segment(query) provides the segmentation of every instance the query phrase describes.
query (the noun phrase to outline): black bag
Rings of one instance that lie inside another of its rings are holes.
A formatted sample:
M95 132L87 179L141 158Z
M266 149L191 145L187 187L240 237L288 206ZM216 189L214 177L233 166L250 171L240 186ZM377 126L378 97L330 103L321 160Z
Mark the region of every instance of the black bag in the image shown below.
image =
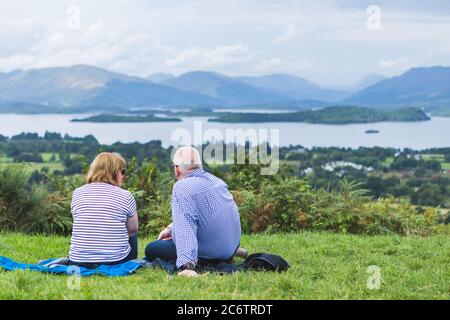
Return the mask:
M252 270L263 270L283 272L289 270L290 266L286 260L280 256L272 254L264 253L256 253L252 254L245 259L243 263L245 269Z

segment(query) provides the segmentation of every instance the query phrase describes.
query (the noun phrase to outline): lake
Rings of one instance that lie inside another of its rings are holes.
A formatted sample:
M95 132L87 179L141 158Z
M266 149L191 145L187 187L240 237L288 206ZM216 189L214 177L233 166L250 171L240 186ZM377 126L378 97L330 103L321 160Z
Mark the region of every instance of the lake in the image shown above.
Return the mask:
M420 122L360 124L344 125L327 125L296 123L251 123L239 124L211 123L204 117L182 117L183 122L166 123L162 122L146 123L99 123L69 122L74 118L82 118L90 115L30 115L0 114L0 134L8 137L24 132L35 132L41 135L48 131L79 137L92 134L103 144L109 144L119 141L126 143L133 142L147 142L153 140L161 140L164 146L178 145L172 138L172 133L182 131L192 134L200 128L203 134L197 135L203 140L211 140L211 134L221 134L226 138L226 130L242 129L247 130L255 130L261 138L260 133L268 130L269 142L277 142L270 138L271 130L278 130L279 136L277 145L302 145L308 148L315 146L327 147L332 146L355 148L361 146L374 147L372 146L403 148L424 149L434 147L450 147L450 118L434 118L430 121ZM379 130L379 134L366 134L365 131L370 129Z

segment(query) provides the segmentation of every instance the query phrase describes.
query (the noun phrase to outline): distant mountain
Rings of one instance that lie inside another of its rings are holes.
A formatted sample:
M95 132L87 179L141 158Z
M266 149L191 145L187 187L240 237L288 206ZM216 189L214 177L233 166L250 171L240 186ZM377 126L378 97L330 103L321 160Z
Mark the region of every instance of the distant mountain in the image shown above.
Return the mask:
M212 72L195 71L183 74L178 77L164 81L161 84L181 90L210 96L222 101L229 106L238 106L256 104L274 103L289 100L286 96L272 90L264 88L258 88L235 79L218 73Z
M383 75L377 74L371 74L366 76L360 80L352 87L352 91L357 92L374 85L384 80L388 79L388 77Z
M152 82L156 83L160 83L167 80L175 78L173 77L175 76L169 73L156 73L147 77L146 79Z
M425 107L427 112L437 111L446 113L450 108L450 67L435 67L411 69L400 76L382 80L383 76L371 75L361 80L356 86L363 89L350 96L349 89L343 90L321 87L303 78L286 74L275 74L256 77L231 77L213 72L189 72L176 77L169 74L154 74L146 79L118 73L87 65L77 65L70 67L49 68L26 70L18 70L7 73L0 73L0 112L26 112L30 113L53 112L125 111L133 108L176 107L244 107L280 109L316 109L339 104L373 107L404 107L408 106Z
M183 91L153 83L141 78L129 76L86 65L76 65L71 67L36 69L24 71L19 70L8 73L0 74L0 101L19 102L27 104L39 105L43 107L50 106L61 108L90 107L105 107L120 107L126 109L134 107L183 105L209 105L218 103L218 100L208 96Z
M262 88L276 92L283 95L292 100L315 100L336 102L350 96L351 92L346 91L323 88L303 78L287 74L273 74L257 77L237 77L235 79L258 88Z
M343 102L349 104L376 107L411 106L419 106L424 107L440 105L450 105L450 67L423 67L412 69L399 76L387 79L365 89L355 94Z

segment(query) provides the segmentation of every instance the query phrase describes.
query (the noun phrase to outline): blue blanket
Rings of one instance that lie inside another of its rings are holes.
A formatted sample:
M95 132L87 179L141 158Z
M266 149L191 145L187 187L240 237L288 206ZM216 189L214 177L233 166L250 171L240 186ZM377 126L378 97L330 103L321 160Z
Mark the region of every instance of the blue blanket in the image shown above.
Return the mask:
M94 269L89 269L84 267L70 266L63 264L68 260L63 258L57 259L50 259L42 261L37 264L29 264L19 263L5 257L0 256L0 267L8 271L19 270L29 270L53 274L72 275L76 274L84 277L94 275L101 275L111 277L127 276L134 273L145 265L145 260L134 260L119 264L110 266L106 265L101 265Z

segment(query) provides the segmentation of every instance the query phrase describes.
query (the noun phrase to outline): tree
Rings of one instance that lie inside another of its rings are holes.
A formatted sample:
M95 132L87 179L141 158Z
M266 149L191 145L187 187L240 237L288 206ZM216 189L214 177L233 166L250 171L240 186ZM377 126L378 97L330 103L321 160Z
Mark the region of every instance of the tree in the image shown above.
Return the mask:
M22 153L14 157L14 161L17 162L27 162L42 163L43 161L43 159L41 155L36 153Z
M437 207L438 206L445 206L447 198L446 196L442 194L440 186L436 184L432 183L423 184L412 196L411 200L413 204L420 205Z
M62 137L60 133L45 132L44 137L45 140L50 140L48 141L57 140L62 140Z

